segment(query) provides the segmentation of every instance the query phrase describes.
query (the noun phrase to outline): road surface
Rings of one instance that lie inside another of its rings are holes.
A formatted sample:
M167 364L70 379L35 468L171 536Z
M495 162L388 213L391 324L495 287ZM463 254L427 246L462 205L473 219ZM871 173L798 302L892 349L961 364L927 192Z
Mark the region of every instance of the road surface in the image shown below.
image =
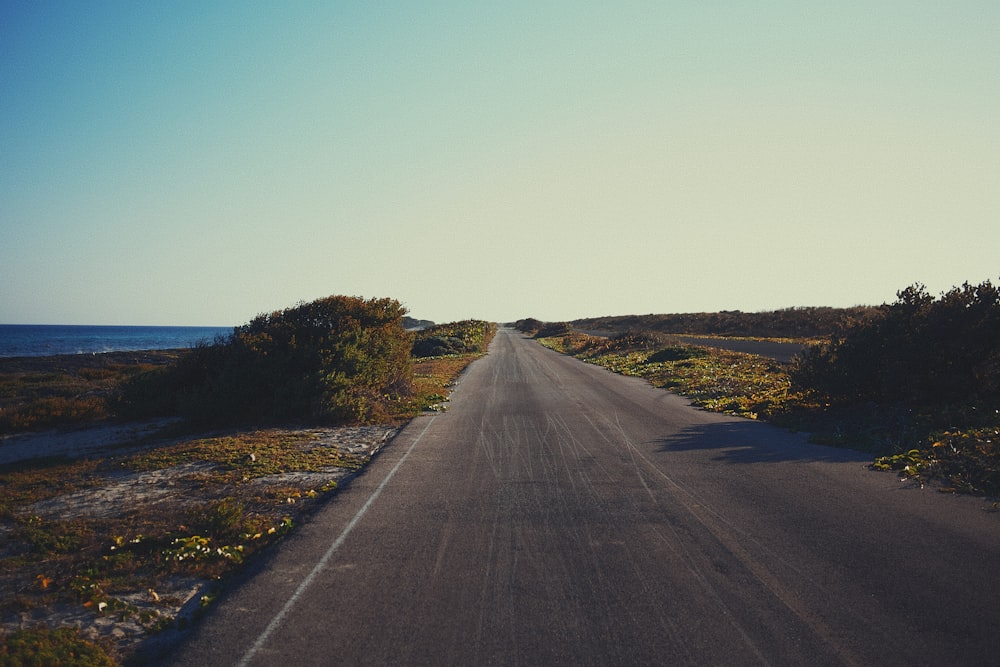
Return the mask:
M760 423L694 410L681 397L555 353L509 329L500 329L488 356L469 367L445 414L418 418L246 582L225 596L167 662L176 665L986 665L1000 661L1000 518L985 501L902 486L893 474L869 472L864 455L807 444L803 438Z

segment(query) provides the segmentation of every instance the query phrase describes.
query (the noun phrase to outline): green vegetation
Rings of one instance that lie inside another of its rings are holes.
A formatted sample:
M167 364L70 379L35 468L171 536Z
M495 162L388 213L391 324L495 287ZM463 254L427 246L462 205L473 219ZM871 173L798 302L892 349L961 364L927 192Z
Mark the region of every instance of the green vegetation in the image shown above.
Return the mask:
M1000 401L1000 294L988 281L980 285L955 288L935 300L920 284L898 292L898 301L879 309L872 318L837 332L828 343L811 347L794 372L796 381L817 391L836 403L845 404L873 401L883 404L905 404L914 406L971 405Z
M403 328L403 307L395 300L333 296L255 318L218 344L199 347L164 371L145 374L126 386L117 408L122 415L134 417L180 414L192 422L204 424L275 423L303 420L342 423L369 423L387 420L412 393L412 371L410 357L413 336Z
M799 307L763 312L724 311L712 313L695 313L615 316L580 319L571 323L575 330L621 333L628 331L654 331L660 333L672 334L791 339L811 339L828 337L834 332L854 323L866 321L877 313L877 307L857 306L850 308L813 307Z
M427 327L416 333L412 351L413 357L422 358L441 356L484 353L495 332L495 324L478 320L466 320L458 322Z
M0 525L6 545L0 557L0 587L6 594L0 604L0 615L7 617L59 604L88 609L94 614L152 632L187 620L176 615L180 604L173 581L213 582L226 579L249 559L287 535L337 485L336 478L361 468L369 460L369 450L351 453L326 441L323 429L302 431L272 429L184 439L154 448L98 460L32 461L0 467ZM101 503L102 494L112 499Z
M801 396L793 392L787 370L782 364L759 356L685 344L672 337L654 332L631 332L607 338L575 333L539 338L543 345L621 374L645 378L655 386L672 390L691 399L694 405L709 410L728 413L754 419L780 419Z
M495 332L495 324L476 319L439 325L396 316L403 312L399 304L386 298L367 301L350 297L331 297L257 318L234 331L230 337L193 349L0 360L0 433L14 433L57 426L72 428L110 419L135 419L164 416L185 416L193 426L252 424L262 425L295 422L344 423L374 423L411 416L432 405L442 405L449 383L468 363L484 353ZM426 328L413 333L401 328L402 323L418 323ZM414 377L414 364L421 365L420 377Z
M791 370L793 382L809 391L814 400L822 401L830 414L849 416L840 438L882 441L873 450L883 455L874 463L878 469L897 469L921 482L936 478L945 480L948 489L1000 495L1000 292L988 281L978 285L963 284L934 299L921 284L899 291L896 303L880 307L873 317L838 331L828 343L812 346Z
M468 320L426 328L417 333L413 348L414 362L414 408L418 410L429 410L440 411L445 409L445 402L455 380L472 361L484 354L496 331L496 324L476 320Z
M534 318L527 318L514 322L513 326L523 332L536 338L543 338L564 335L570 333L573 329L569 323L563 322L546 322L540 321Z
M64 355L49 357L10 358L0 359L0 434L59 427L75 427L108 419L113 416L112 399L120 385L129 379L175 362L183 354L182 350L122 352L93 355Z
M60 665L70 665L82 667L109 667L115 664L102 647L80 637L77 631L68 628L52 629L42 627L30 630L20 630L3 637L3 643L0 647L0 667L52 667Z

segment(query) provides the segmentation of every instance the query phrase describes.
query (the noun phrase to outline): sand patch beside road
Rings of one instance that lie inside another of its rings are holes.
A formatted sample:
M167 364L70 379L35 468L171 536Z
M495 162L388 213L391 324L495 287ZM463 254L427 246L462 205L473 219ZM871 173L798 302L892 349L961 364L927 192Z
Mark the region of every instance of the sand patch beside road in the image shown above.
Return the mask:
M111 645L119 657L131 656L141 645L169 643L177 628L215 594L216 578L192 576L193 570L171 564L168 552L151 553L152 565L140 566L133 586L120 574L103 574L107 561L122 555L139 559L142 549L129 553L130 541L153 541L170 548L174 537L198 533L196 515L229 499L249 516L258 517L266 534L286 521L296 524L329 492L351 475L394 436L398 429L386 425L252 431L156 440L156 432L170 422L102 426L73 432L32 433L5 437L0 443L0 464L13 464L3 473L12 480L22 473L40 481L51 475L51 484L35 482L8 489L7 518L0 518L0 590L7 601L0 605L0 629L13 630L39 626L77 628L85 637ZM70 536L90 532L84 547L65 552L62 547L39 547L38 538L53 539L68 530ZM39 501L17 501L26 488L44 490ZM212 549L237 547L239 536L229 542L211 541ZM242 538L250 554L260 535ZM93 596L81 595L81 586L92 587Z
M91 457L109 453L118 448L125 446L139 447L139 442L150 437L177 420L171 419L159 419L121 424L111 424L70 431L52 430L0 436L0 466L33 459L56 457L70 458Z

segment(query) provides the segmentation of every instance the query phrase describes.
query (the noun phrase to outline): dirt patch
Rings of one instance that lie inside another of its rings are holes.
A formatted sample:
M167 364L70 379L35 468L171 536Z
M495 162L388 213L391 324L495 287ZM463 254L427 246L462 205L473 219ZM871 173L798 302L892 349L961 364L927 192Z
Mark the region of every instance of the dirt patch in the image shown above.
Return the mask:
M169 503L176 505L191 505L196 499L191 493L199 479L217 467L200 461L142 473L126 472L109 475L105 485L59 496L29 505L23 511L29 514L62 520L86 517L93 518L107 518L120 517L137 509L152 510L154 505Z
M122 424L109 424L77 430L56 430L0 436L0 466L40 458L78 458L104 455L124 446L137 448L142 440L150 438L177 419L159 419Z
M10 631L38 626L77 628L85 638L101 642L119 659L127 658L148 642L166 642L213 598L221 582L236 572L245 558L275 542L396 434L394 425L266 430L155 440L155 434L165 423L149 422L65 432L34 433L4 438L0 451L0 570L0 628Z

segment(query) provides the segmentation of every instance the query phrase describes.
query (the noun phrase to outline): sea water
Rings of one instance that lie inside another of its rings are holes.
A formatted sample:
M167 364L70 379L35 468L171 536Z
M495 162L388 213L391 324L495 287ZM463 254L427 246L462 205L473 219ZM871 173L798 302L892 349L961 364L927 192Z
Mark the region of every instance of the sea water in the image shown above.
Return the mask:
M87 354L120 351L189 348L201 343L211 343L218 337L232 333L233 327L114 326L57 325L0 325L0 357L27 356L43 356L65 354Z

